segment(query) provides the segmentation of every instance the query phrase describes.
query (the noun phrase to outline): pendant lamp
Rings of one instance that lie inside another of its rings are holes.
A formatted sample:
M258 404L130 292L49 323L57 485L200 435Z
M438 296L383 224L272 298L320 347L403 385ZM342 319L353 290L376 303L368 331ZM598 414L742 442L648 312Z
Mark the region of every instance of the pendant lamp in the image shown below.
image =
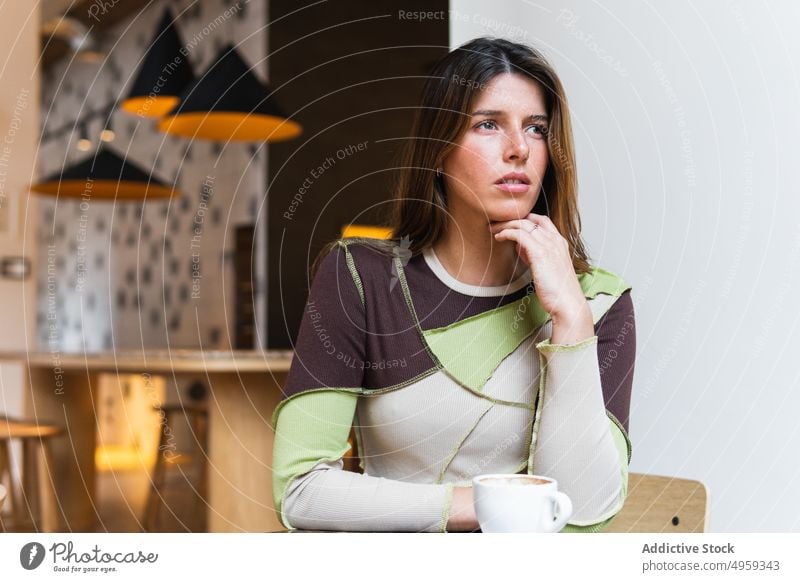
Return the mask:
M181 193L157 179L129 160L123 158L107 147L101 147L97 153L74 165L52 174L40 182L34 184L29 188L34 192L68 198L83 198L125 201L140 201L144 199L167 198Z
M180 94L194 81L194 77L191 64L181 50L183 46L171 13L168 8L164 14L128 96L121 104L121 109L129 113L145 117L162 117L171 111L178 102Z
M269 95L270 90L258 80L233 45L229 44L222 49L213 64L184 92L178 105L164 118L158 122L158 128L167 133L186 137L222 141L266 141L273 142L291 139L299 135L303 129L299 124L287 118Z

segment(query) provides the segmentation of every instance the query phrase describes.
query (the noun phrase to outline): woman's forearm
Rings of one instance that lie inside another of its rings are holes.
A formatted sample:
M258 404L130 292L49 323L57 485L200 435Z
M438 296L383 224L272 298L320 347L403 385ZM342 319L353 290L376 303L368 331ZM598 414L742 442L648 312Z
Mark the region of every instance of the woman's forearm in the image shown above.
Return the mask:
M605 411L597 355L597 337L592 336L576 344L562 345L546 341L536 345L543 357L545 380L541 418L533 461L533 472L558 479L560 489L569 495L575 508L571 523L580 525L598 520L618 508L622 501L622 481L621 462L611 430L611 422Z
M300 529L341 531L430 532L445 532L452 485L411 483L342 470L341 460L319 463L312 471L295 479L289 486L283 505L285 518L289 526Z

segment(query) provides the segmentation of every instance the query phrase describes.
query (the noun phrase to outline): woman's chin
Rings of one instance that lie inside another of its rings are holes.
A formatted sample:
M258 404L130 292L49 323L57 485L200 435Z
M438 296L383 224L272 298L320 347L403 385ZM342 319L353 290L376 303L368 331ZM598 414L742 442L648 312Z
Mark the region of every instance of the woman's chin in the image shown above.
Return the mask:
M521 204L515 201L510 201L510 203L500 204L486 212L490 222L500 222L521 219L527 217L535 203L527 204Z

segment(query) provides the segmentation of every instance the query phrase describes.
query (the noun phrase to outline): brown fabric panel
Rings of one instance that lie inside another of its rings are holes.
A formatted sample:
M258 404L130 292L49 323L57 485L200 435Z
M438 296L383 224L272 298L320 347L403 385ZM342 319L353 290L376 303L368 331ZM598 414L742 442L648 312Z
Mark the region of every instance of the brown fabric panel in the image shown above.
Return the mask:
M629 421L630 405L635 363L636 345L636 336L634 308L629 289L621 295L595 325L595 332L598 338L597 347L601 381L606 407L620 422L627 432L629 429Z
M428 330L446 326L462 319L482 313L520 299L533 291L533 283L513 293L504 296L482 297L466 295L452 289L442 282L429 267L421 253L411 258L405 268L414 305L422 330Z
M364 388L369 389L379 389L405 382L433 368L435 364L426 349L405 299L402 286L393 265L393 258L366 246L356 243L349 246L363 285L366 302L366 319L368 331L366 338L366 359L363 363L364 369Z
M296 342L293 347L295 352L284 389L285 397L310 389L330 387L361 387L363 383L363 370L361 365L349 365L352 361L363 362L365 355L366 334L365 313L359 294L346 263L345 250L336 246L323 260L314 278L302 316Z

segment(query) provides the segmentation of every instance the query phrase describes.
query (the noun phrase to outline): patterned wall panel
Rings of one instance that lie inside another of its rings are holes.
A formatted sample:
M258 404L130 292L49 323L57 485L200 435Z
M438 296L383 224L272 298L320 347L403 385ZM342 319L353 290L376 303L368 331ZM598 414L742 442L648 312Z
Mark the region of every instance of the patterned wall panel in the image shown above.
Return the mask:
M109 146L163 181L177 186L184 196L168 201L120 202L43 199L39 238L42 256L39 265L38 338L42 349L71 351L142 348L191 348L222 349L231 347L234 320L233 231L236 225L258 222L263 231L264 216L257 220L265 193L265 148L264 144L220 143L169 136L158 131L153 120L137 118L116 109L109 120L116 137ZM102 42L108 56L102 63L90 64L65 59L46 72L42 86L43 137L39 158L39 176L45 176L92 154L76 149L80 131L57 133L58 129L73 126L90 113L124 98L167 4L178 17L176 25L187 48L196 75L207 69L221 46L233 41L262 82L266 76L266 2L210 0L157 1L130 20L122 23ZM256 305L263 305L264 275L262 248L257 249ZM97 116L85 125L96 146L106 120Z

